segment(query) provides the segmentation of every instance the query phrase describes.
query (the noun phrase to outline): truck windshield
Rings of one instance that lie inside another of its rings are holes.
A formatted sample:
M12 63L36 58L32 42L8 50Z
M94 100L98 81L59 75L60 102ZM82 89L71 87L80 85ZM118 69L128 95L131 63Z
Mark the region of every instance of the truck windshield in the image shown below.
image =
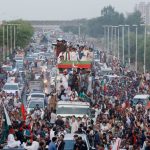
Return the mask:
M85 108L81 107L82 108L74 107L58 107L57 110L57 114L63 114L61 115L65 114L63 115L68 114L68 115L71 114L76 114L81 115L79 114L84 115L89 115L90 109L89 108Z

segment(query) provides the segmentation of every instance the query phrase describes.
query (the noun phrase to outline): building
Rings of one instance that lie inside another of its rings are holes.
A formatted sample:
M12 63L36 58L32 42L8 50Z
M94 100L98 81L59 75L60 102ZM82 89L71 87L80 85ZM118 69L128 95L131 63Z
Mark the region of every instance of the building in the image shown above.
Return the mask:
M141 2L138 4L136 4L136 9L135 7L136 10L141 12L141 16L145 24L150 25L150 1L149 3Z

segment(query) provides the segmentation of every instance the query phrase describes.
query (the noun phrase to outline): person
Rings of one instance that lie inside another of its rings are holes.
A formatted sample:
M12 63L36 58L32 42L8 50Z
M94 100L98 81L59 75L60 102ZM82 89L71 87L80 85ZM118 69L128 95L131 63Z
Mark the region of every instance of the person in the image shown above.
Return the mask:
M53 137L52 140L49 145L48 150L57 150L56 144L57 140L57 137Z
M56 111L57 110L55 110L51 112L51 117L50 122L53 126L54 125L57 118Z
M82 140L82 137L78 137L76 140L76 142L74 146L74 150L88 150L87 147L86 143Z
M31 145L29 146L27 146L24 142L23 145L26 150L38 150L39 148L39 142L37 142L37 139L34 135L33 140L33 141Z
M59 138L57 150L64 150L65 144L64 139L64 135L62 133Z
M79 60L79 58L78 53L75 48L73 48L71 54L71 61L75 61Z
M69 96L67 94L67 90L66 92L65 90L63 95L61 95L61 100L64 101L68 101L69 100Z
M62 127L64 125L64 121L63 121L61 116L58 116L56 122L55 121L56 126L58 126Z
M72 116L70 123L71 127L71 133L75 133L78 129L78 124L75 118L75 116Z
M16 141L14 135L10 133L8 136L7 145L10 149L11 148L19 147L21 143L20 141Z
M71 97L70 95L71 99L70 97L71 101L77 101L78 99L78 94L75 90L74 88L71 93Z

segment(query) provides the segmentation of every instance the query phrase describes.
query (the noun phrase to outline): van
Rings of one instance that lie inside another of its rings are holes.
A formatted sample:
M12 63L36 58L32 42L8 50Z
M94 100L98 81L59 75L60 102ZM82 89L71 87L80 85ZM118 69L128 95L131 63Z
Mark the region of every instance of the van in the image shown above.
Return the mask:
M96 148L91 148L87 137L86 134L65 134L64 139L65 145L64 150L73 150L74 148L75 140L74 139L74 135L79 135L77 136L82 137L82 140L86 143L87 149L88 150L93 150Z
M89 117L91 117L92 114L91 113L92 111L90 107L90 103L86 102L81 102L75 101L77 102L71 101L59 101L57 104L56 110L56 114L61 116L65 118L66 117L72 116L79 117L83 117L85 115Z
M132 105L134 106L138 104L139 103L145 106L147 105L150 100L149 101L150 95L146 94L138 94L137 96L136 94L132 100Z

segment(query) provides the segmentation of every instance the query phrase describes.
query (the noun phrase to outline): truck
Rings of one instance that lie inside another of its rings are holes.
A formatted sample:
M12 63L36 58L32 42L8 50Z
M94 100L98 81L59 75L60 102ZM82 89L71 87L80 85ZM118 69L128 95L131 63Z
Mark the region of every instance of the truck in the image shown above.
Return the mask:
M95 111L94 113L93 111L90 107L90 103L88 102L70 101L59 101L58 103L57 101L56 112L57 116L60 116L64 118L72 116L79 117L83 117L85 115L89 117L90 118L94 118Z
M44 88L44 84L42 80L32 80L34 81L30 81L29 84L29 90L30 92L36 90L43 90Z

